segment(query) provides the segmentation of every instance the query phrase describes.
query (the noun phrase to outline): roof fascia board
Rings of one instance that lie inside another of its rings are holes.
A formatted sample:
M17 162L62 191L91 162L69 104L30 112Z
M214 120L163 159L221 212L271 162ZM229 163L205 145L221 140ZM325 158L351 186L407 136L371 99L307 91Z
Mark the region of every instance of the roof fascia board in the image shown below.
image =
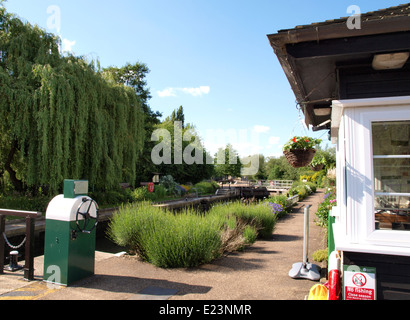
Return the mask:
M410 31L397 33L362 36L359 41L357 38L346 38L330 39L325 42L318 43L316 42L307 42L296 44L288 45L287 50L288 54L297 59L304 58L312 58L347 55L358 54L371 54L383 52L389 52L408 51L410 47Z
M312 25L305 28L285 30L281 30L276 34L270 34L268 37L271 43L281 43L281 45L313 41L350 37L358 37L362 36L407 31L410 29L410 20L408 16L400 16L396 17L391 17L380 20L375 20L363 21L360 29L348 29L346 21L333 24L318 25L316 26Z

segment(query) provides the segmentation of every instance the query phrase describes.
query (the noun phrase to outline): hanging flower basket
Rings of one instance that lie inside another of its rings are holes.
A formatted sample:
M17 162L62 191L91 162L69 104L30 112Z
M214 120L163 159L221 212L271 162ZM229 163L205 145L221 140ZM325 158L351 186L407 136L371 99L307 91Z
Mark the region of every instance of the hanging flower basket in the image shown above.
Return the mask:
M314 167L311 163L310 168L311 170L317 172L323 170L324 166L324 164L319 164L315 166Z
M294 150L286 150L285 149L284 154L288 161L291 166L295 168L299 168L308 166L314 158L316 151L315 149L301 150L296 149Z
M312 170L316 172L323 170L323 167L324 169L326 163L326 159L320 154L316 154L310 165L311 170Z
M291 166L295 168L307 167L312 161L316 153L315 146L321 143L323 141L319 139L315 139L308 137L293 137L288 143L284 145L284 154L288 161Z

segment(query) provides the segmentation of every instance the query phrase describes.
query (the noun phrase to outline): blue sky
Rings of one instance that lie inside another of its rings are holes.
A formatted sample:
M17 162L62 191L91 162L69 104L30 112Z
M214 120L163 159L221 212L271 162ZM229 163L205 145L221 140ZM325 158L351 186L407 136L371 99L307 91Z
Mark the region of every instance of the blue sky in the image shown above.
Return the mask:
M211 153L228 142L232 143L242 156L263 152L264 156L279 156L283 145L292 136L305 134L328 141L324 131L318 133L308 132L298 123L299 117L295 103L295 97L266 36L281 29L347 16L347 8L351 5L358 5L363 13L397 5L404 2L373 0L360 1L298 0L277 1L259 0L154 0L145 1L125 0L110 1L81 0L8 0L5 5L8 11L31 23L36 24L50 32L61 35L65 49L89 59L99 59L102 67L118 66L139 61L146 63L151 71L147 79L152 96L150 105L153 110L162 112L165 118L182 104L186 121L194 124Z

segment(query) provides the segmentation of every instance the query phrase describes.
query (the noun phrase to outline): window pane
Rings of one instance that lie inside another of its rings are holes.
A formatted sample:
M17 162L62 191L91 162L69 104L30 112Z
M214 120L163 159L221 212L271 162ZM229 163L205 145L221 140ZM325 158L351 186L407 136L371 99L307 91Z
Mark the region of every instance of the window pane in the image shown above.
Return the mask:
M375 190L376 193L384 192L399 193L410 193L410 183L409 185L410 177L409 175L410 171L410 158L398 159L392 159L374 159L374 168Z
M410 121L399 121L395 122L375 122L372 126L374 161L374 167L375 211L376 229L380 229L401 230L410 231L410 138Z
M399 121L397 122L377 122L373 123L373 152L375 156L380 155L410 155L410 145L409 141L410 133L410 121Z
M374 205L376 214L376 229L404 230L409 231L410 229L410 210L409 205L410 201L410 197L406 196L401 197L397 196L376 196Z

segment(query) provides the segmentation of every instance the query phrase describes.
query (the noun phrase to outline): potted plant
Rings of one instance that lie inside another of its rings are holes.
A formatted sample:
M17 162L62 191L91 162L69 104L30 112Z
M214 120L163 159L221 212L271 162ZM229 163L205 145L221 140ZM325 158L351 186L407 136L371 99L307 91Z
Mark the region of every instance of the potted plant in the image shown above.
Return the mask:
M309 165L312 161L316 153L315 146L321 143L323 141L319 139L314 139L310 137L295 137L291 139L284 145L283 150L284 154L291 166L295 168L305 167Z
M311 170L312 170L316 172L321 171L324 167L326 165L326 161L323 155L317 154L316 154L313 159L310 165Z

